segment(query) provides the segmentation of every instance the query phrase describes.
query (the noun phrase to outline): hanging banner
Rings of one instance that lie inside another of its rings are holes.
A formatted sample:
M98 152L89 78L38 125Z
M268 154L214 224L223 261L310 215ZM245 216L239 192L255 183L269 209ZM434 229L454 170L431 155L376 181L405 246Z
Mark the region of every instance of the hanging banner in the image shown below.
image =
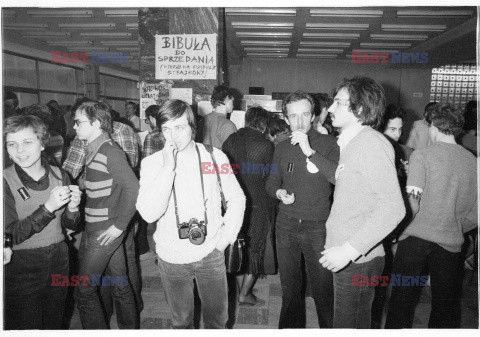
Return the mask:
M179 79L183 80L196 79L216 79L217 65L217 34L185 34L181 35L155 35L155 79Z

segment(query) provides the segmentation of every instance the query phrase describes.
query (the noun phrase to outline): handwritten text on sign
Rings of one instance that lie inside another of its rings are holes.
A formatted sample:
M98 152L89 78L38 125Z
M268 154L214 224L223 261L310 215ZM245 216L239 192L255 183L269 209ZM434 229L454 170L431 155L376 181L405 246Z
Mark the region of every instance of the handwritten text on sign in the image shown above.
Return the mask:
M155 57L156 79L216 79L217 64L216 59L217 41L217 34L186 34L182 35L156 35L156 53Z

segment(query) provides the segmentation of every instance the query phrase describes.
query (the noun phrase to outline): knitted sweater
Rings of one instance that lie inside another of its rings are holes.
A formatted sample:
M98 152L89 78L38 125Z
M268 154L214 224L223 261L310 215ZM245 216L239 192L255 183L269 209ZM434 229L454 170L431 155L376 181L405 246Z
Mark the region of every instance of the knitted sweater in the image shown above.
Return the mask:
M289 138L279 143L274 152L273 164L278 166L278 174L271 174L268 178L266 186L268 194L273 198L277 199L276 195L277 189L284 189L290 194L295 193L295 203L288 205L280 202L279 207L279 214L291 216L296 218L315 221L326 220L329 215L331 203L330 198L332 192L332 188L330 183L334 183L334 173L337 166L339 154L339 148L332 136L320 134L312 129L308 133L311 148L317 151L310 160L320 171L316 173L310 173L307 169L306 157L298 145L292 145Z
M414 151L411 157L407 186L414 186L423 189L418 212L413 220L399 239L403 239L409 236L413 236L434 242L451 252L460 252L463 241L463 233L473 229L478 224L477 217L478 212L477 205L477 164L474 156L460 145L438 142L426 148Z
M336 180L334 199L330 215L326 224L327 234L325 248L342 245L347 242L363 255L356 263L362 263L385 254L381 242L397 225L403 218L405 214L405 207L401 194L394 162L394 152L391 144L382 134L369 127L365 127L344 147L340 154L339 164L335 174Z
M105 229L109 228L113 224L117 228L125 231L136 210L135 205L138 194L139 185L136 177L128 163L125 154L119 146L111 140L107 133L104 133L95 140L87 145L87 159L85 179L85 183L87 198L85 209L85 219L87 223L86 230L91 231Z

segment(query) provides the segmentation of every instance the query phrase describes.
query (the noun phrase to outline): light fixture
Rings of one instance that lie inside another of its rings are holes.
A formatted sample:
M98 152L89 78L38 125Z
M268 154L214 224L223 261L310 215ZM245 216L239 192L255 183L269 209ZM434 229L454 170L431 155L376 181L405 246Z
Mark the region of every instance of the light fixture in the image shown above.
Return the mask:
M63 37L70 36L72 35L68 32L60 32L42 31L34 31L30 32L20 33L23 37Z
M320 49L312 48L300 48L299 47L298 52L307 53L343 53L344 50L342 49L324 48Z
M394 50L393 48L389 49L370 49L358 48L360 49L355 49L352 51L359 51L363 53L384 53L399 52L399 50Z
M306 29L313 29L334 30L368 30L369 28L369 24L364 24L338 23L306 23Z
M291 32L236 32L236 36L239 37L274 37L285 38L289 38L293 35L292 34Z
M93 43L93 41L83 40L59 40L57 41L53 40L49 40L45 42L50 45L92 45Z
M115 29L117 24L113 23L69 23L67 24L58 24L59 29Z
M438 32L445 31L447 27L445 26L447 25L420 25L398 24L381 24L381 29L385 31L409 31L413 32L418 31L427 31Z
M411 47L411 43L395 43L369 42L361 42L360 45L360 47L373 48L377 47L378 48L407 48Z
M139 47L117 47L116 50L121 51L138 51L139 49Z
M248 40L242 40L239 42L243 45L264 45L273 46L290 45L290 41L270 41Z
M79 9L81 10L67 9L57 9L51 8L49 9L35 9L26 11L27 16L43 18L48 17L63 17L61 18L70 17L93 17L93 10L87 10Z
M252 16L250 15L283 16L296 16L296 9L278 8L226 8L225 11L226 15L247 15Z
M286 29L290 29L294 27L294 23L285 23L287 22L282 23L276 22L232 22L231 25L235 28L245 29L248 28L271 28Z
M266 53L249 53L245 56L250 57L266 57L283 58L288 56L288 54L286 53L282 54Z
M114 32L110 33L100 32L88 32L84 33L80 33L80 37L84 37L89 38L87 37L98 38L130 38L132 37L132 33L122 32Z
M300 46L311 46L330 47L348 47L352 44L348 42L332 41L300 41Z
M114 40L110 41L100 41L101 44L110 46L114 46L118 45L122 46L123 45L134 46L139 44L138 40L128 40L124 41L120 40Z
M138 22L133 22L135 23L126 23L126 29L132 29L137 30L138 28Z
M428 35L420 34L414 34L410 35L402 34L370 34L370 38L374 40L410 40L423 41L427 39L428 39Z
M331 59L335 58L339 55L335 54L311 54L305 53L307 54L296 54L297 58L314 58Z
M289 50L289 48L273 48L255 47L244 47L244 50L248 52L249 51L268 52L288 52Z
M355 10L349 9L337 8L335 9L310 9L310 16L315 17L349 17L347 18L356 17L383 17L383 10L371 10L353 9Z
M397 10L397 17L409 17L420 18L422 17L427 18L452 18L459 17L472 16L474 11L468 10Z
M80 51L84 52L93 51L109 51L109 48L105 47L88 46L84 47L80 46L75 46L73 47L68 47L66 48L70 51Z
M105 10L104 12L106 17L137 17L138 15L138 9L113 9L111 10Z
M324 38L343 39L358 39L360 36L360 34L354 33L303 33L303 37L306 38Z
M31 29L40 30L45 30L49 28L48 24L28 23L9 23L11 24L6 24L2 27L5 29L12 30L33 30Z

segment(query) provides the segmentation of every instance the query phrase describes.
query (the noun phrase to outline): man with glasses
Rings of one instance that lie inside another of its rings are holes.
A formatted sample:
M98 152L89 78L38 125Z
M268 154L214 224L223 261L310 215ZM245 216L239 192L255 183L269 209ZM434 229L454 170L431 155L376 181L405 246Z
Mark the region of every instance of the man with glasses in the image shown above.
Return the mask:
M333 297L332 274L317 263L324 248L326 234L325 223L329 215L331 203L332 185L339 155L339 151L334 137L318 133L312 128L314 103L313 98L304 92L298 91L287 96L282 103L283 114L292 131L290 137L277 145L274 152L273 165L278 164L278 174L271 173L267 180L266 187L269 195L281 201L276 222L277 250L282 290L282 306L280 315L279 328L305 328L306 319L301 260L303 254L305 261L310 288L315 302L320 328L331 328L333 320Z
M340 158L338 167L335 173L335 190L332 208L326 224L327 232L326 245L319 263L333 272L335 303L333 328L371 328L371 307L375 294L375 287L370 285L370 281L378 278L383 270L385 253L381 242L395 228L405 215L405 208L396 173L393 147L383 135L375 130L381 123L385 108L385 97L383 88L370 78L356 77L338 85L334 92L334 102L328 110L332 117L332 126L342 129L338 141L340 148ZM357 284L353 281L360 275L362 281L365 277L369 282Z

